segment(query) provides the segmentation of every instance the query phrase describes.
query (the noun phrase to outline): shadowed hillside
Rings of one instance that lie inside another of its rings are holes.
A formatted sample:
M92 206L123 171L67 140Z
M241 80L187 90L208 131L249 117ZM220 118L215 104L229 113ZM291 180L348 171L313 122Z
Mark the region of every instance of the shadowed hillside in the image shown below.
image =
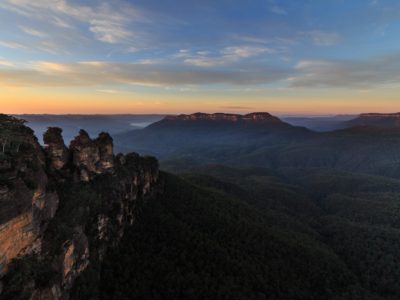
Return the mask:
M115 137L117 149L127 151L134 147L138 152L153 154L167 161L175 161L176 165L181 161L185 161L191 164L217 163L221 164L271 168L279 170L294 168L330 168L346 171L366 173L396 177L400 177L400 132L397 128L365 127L355 127L329 132L320 133L311 131L302 127L296 127L283 122L267 113L260 113L261 119L255 120L251 118L245 119L239 115L211 115L203 114L187 115L176 117L168 117L141 130L129 132Z

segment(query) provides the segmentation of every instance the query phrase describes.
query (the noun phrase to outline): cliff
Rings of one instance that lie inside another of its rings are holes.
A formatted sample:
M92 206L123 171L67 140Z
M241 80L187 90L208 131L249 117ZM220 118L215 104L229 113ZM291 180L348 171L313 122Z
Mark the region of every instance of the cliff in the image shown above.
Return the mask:
M387 128L400 128L400 113L364 113L366 114L361 114L356 118L350 121L344 122L345 127L364 126L372 127Z
M0 157L0 276L6 272L9 262L17 256L40 251L41 245L40 237L43 233L49 220L53 218L57 209L59 200L57 194L48 188L48 178L45 171L46 169L45 156L31 130L23 125L23 123L15 119L1 116L0 121L0 137L3 147Z
M45 148L41 147L32 131L19 120L1 114L0 119L0 140L3 146L0 158L0 299L69 299L77 280L83 273L100 268L102 260L109 248L117 246L127 226L133 224L137 209L143 201L152 197L157 192L158 164L157 160L151 157L141 157L135 153L114 155L112 138L106 133L100 134L98 138L92 140L83 129L68 147L64 144L61 128L49 128L44 135Z
M210 114L204 113L197 113L191 114L189 115L183 114L175 116L168 116L163 120L178 121L219 121L242 122L269 122L280 123L281 121L280 119L266 112L256 112L244 115L237 114L217 113Z

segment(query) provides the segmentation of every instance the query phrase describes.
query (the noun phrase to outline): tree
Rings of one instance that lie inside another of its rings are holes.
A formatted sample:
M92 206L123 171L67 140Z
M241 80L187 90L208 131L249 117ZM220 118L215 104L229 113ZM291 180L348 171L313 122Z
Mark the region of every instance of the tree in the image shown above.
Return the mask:
M10 140L12 133L12 132L9 127L8 129L7 127L5 128L0 128L0 142L2 146L2 153L5 153L6 147Z
M19 152L20 146L23 142L24 138L24 133L22 129L26 127L23 126L26 121L21 119L18 119L14 117L2 114L0 114L0 141L1 145L2 153L5 153L7 146L12 144L13 142L16 146L16 152Z

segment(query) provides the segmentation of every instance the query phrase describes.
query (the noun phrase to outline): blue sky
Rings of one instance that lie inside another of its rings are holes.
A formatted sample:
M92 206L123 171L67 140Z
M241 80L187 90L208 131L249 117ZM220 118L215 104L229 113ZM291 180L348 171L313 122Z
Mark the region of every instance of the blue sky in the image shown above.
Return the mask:
M168 111L168 105L186 110L204 107L214 110L220 107L235 107L239 110L272 108L277 111L288 111L289 107L312 106L307 99L320 99L322 110L330 110L338 104L338 112L346 109L363 111L363 105L372 109L379 108L378 101L383 101L387 110L397 108L400 77L400 2L392 0L323 0L286 1L272 0L238 1L234 0L164 1L141 0L135 1L73 0L3 0L0 4L0 84L5 90L0 100L5 103L10 102L8 94L19 92L25 97L32 91L32 99L39 97L42 90L47 100L57 106L57 95L80 95L83 102L95 101L95 95L103 93L122 103L142 103L141 112L146 103L152 104L151 109Z

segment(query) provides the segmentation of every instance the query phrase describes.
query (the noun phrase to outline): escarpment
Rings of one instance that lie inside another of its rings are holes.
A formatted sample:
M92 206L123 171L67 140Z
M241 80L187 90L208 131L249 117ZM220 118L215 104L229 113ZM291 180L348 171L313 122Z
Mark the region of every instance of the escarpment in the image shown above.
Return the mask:
M45 156L31 130L24 126L22 122L16 119L0 116L0 138L3 144L3 150L0 154L0 277L6 273L11 260L21 255L40 252L42 241L40 237L45 230L49 220L53 218L57 209L59 200L57 194L49 188L48 178L45 171L46 169Z
M106 133L102 133L95 139L91 139L85 131L81 130L68 148L64 143L61 128L49 128L44 135L44 148L40 146L32 131L19 120L1 115L0 126L0 137L5 146L0 159L0 299L69 299L75 288L76 280L86 272L100 268L101 262L109 248L117 246L124 233L126 227L133 224L139 205L157 193L158 169L158 161L151 157L141 157L135 153L114 155L112 138Z
M217 113L210 114L204 113L197 113L191 114L189 115L183 114L175 116L173 115L165 117L165 121L223 121L236 122L240 122L273 123L280 123L281 121L280 119L266 112L257 112L251 113L244 115L237 114Z

